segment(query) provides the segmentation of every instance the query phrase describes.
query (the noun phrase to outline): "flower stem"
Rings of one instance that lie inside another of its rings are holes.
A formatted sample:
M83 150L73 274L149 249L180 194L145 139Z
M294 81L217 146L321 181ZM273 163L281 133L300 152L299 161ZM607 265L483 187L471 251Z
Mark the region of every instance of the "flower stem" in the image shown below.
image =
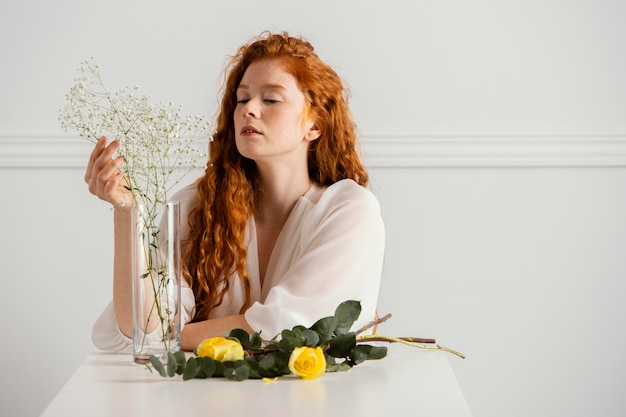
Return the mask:
M389 336L373 334L374 335L367 335L357 336L357 343L361 342L374 341L394 343L400 343L408 346L422 349L433 350L439 350L447 352L455 355L461 357L459 358L465 359L465 355L462 354L454 350L435 344L416 343L415 340L430 340L435 341L432 339L423 339L408 337L410 338L401 338ZM429 341L424 343L430 343Z
M358 335L369 329L374 327L375 328L380 324L386 321L390 318L391 318L391 314L387 314L381 318L377 318L364 326L355 331L355 334Z

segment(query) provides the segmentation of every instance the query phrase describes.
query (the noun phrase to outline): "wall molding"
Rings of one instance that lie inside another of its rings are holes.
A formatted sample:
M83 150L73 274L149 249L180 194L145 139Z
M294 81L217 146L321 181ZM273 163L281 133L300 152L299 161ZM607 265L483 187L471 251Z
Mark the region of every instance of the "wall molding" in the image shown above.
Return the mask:
M364 138L363 144L364 154L369 166L376 167L565 167L572 166L597 167L626 166L626 135L608 135L604 134L588 135L504 135L449 135L379 136Z
M365 135L362 140L364 158L368 167L375 168L469 167L626 167L626 134L552 135L419 135ZM69 135L0 135L0 168L84 168L93 145L84 139Z

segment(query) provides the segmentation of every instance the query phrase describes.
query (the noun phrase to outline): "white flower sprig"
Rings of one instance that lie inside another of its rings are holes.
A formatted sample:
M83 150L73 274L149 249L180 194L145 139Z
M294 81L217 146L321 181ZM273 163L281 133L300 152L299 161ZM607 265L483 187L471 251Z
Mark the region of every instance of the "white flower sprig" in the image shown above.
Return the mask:
M125 158L120 168L124 175L126 188L130 190L136 202L143 205L142 215L135 226L140 232L137 257L142 259L140 279L148 278L152 284L153 298L148 321L140 324L142 337L139 343L142 353L153 315L159 320L158 324L164 348L169 351L172 325L177 313L169 307L169 291L171 279L167 272L166 259L162 256L159 223L161 212L168 200L168 192L188 174L206 163L211 124L199 116L183 116L180 109L171 103L167 105L150 103L147 96L139 94L139 87L125 88L111 94L106 88L100 76L99 65L92 60L81 63L73 85L66 96L66 104L60 111L59 120L63 129L76 131L81 136L95 143L103 136L119 140L118 152Z
M207 142L211 140L211 124L200 116L182 116L180 107L175 107L171 101L168 105L150 103L147 96L139 94L139 87L126 87L111 94L105 87L100 76L99 65L92 60L81 63L73 85L66 96L67 102L60 112L59 121L66 131L75 130L81 136L95 143L103 135L120 141L119 153L124 156L123 172L136 200L146 204L167 202L167 192L178 183L191 171L202 166L206 163Z

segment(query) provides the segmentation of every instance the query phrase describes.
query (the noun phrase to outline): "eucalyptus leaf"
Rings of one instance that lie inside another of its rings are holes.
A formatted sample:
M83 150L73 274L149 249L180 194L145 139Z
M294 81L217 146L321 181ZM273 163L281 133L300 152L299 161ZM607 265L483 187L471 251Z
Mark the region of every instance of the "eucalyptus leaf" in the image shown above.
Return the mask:
M326 372L342 372L350 370L352 366L348 361L344 361L344 362L337 364L333 364L327 365L326 370Z
M306 327L301 325L297 325L292 328L292 332L299 337L302 336L304 331L308 329Z
M290 357L290 354L285 352L278 351L273 353L276 356L277 360L277 375L285 375L290 373L290 371L288 365Z
M253 350L257 350L261 348L263 342L261 336L259 332L255 332L251 335L250 340L250 349Z
M182 376L183 380L188 380L194 378L195 378L199 371L198 362L197 358L190 358L186 363Z
M374 346L363 344L354 347L351 351L349 356L351 361L355 364L359 364L366 360L376 360L381 359L385 357L387 353L387 348L382 346Z
M387 354L387 347L383 346L372 346L372 348L368 355L368 360L379 360L385 358Z
M210 378L215 376L217 368L217 362L212 359L207 357L199 358L197 359L201 359L198 362L199 371L198 375L200 375L204 378Z
M183 351L178 351L174 353L174 355L177 365L176 370L176 374L181 375L183 372L185 368L186 358L185 352Z
M337 320L334 316L330 316L321 319L314 323L310 329L318 333L320 338L320 344L326 343L331 339L335 331L337 324Z
M224 373L224 377L234 380L239 381L243 380L248 379L250 372L250 366L244 360L240 360L233 363L229 363L229 366L225 368Z
M302 333L303 339L303 344L310 347L314 347L319 345L320 341L320 337L318 333L310 329L304 329Z
M281 339L278 345L280 350L285 352L290 353L297 347L304 345L304 338L301 336L299 337L290 331L284 331Z
M356 335L352 332L353 333L342 334L337 336L330 340L328 348L326 352L329 355L338 358L344 358L348 356L350 352L356 345Z
M368 359L369 351L371 350L371 346L364 345L360 345L355 347L350 351L349 356L351 362L355 365L357 365L367 360Z
M265 355L257 362L259 366L267 370L270 370L277 369L277 360L275 355L273 354L269 354Z
M164 365L163 364L160 360L159 358L154 355L151 355L150 360L150 362L152 365L159 373L162 377L167 377L167 372Z
M242 329L238 328L239 329L233 329L229 334L229 338L233 338L238 340L244 350L249 350L250 348L250 337L249 333Z
M337 334L344 334L349 332L354 323L358 318L361 312L361 306L360 302L352 300L348 300L340 304L337 308L335 312L335 316L337 321L335 332Z
M173 353L168 351L167 356L168 360L167 367L167 375L172 378L175 374L177 367L177 362L175 357Z
M224 375L224 371L226 368L224 364L224 363L210 359L211 358L203 358L206 360L210 361L212 364L212 368L213 372L209 375L209 373L204 371L204 363L203 366L203 373L204 373L209 377L223 377ZM211 365L207 364L206 363L208 370L211 370Z
M248 365L250 370L249 369L249 374L248 378L253 379L258 379L266 376L268 376L264 374L264 370L260 367L259 363L251 356L249 356L244 359Z

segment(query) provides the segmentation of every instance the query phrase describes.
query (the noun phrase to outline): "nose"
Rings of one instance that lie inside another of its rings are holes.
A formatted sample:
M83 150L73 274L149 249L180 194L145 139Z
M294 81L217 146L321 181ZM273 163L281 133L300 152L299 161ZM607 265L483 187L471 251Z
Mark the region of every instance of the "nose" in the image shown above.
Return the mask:
M254 117L254 118L258 117L260 113L258 104L256 100L254 99L249 99L242 107L242 112L244 116L249 117Z

